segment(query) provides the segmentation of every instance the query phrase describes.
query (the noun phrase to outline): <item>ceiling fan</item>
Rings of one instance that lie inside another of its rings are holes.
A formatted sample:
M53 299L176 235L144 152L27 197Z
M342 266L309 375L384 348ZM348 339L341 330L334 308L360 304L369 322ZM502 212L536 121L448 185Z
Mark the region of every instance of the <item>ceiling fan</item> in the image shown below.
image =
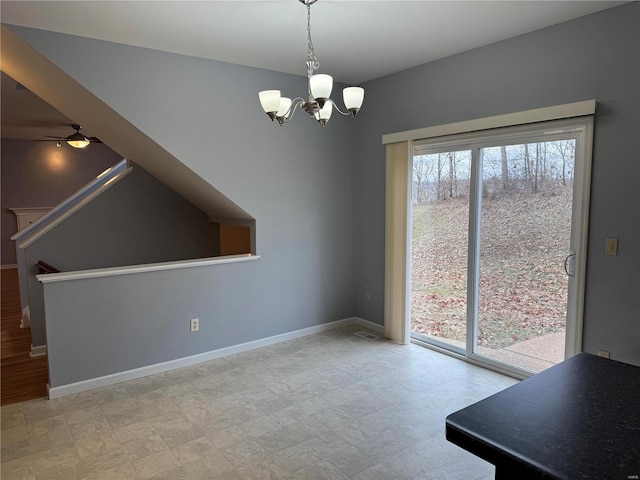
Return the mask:
M76 132L66 137L62 137L52 136L46 135L52 140L38 140L41 141L58 141L57 146L61 146L61 142L64 141L71 146L75 148L86 148L89 144L94 143L103 143L96 137L88 137L81 133L80 132L81 126L77 124L73 124L69 126L71 126Z

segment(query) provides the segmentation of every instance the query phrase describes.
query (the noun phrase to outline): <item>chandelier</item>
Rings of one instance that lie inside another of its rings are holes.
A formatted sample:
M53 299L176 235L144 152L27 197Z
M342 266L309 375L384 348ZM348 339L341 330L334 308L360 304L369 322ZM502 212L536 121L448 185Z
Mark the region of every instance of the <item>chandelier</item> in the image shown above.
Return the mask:
M326 74L313 74L319 67L319 62L316 56L311 38L310 19L310 7L318 0L298 0L307 7L307 22L308 44L307 57L308 99L298 98L292 99L281 96L280 90L267 90L259 92L259 98L262 107L271 120L277 120L280 126L289 122L299 107L306 111L311 117L316 119L323 128L330 119L334 107L342 115L355 117L362 106L364 95L364 88L351 86L344 88L343 93L344 104L347 111L343 112L330 97L333 85L333 78Z

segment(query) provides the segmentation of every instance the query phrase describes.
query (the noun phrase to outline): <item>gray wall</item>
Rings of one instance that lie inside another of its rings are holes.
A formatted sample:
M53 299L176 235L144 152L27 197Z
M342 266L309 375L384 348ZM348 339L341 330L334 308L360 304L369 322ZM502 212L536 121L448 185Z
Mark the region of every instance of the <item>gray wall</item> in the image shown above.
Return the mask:
M298 97L306 93L306 79L302 77L46 32L11 27L15 31L147 135L256 218L256 238L259 261L185 270L177 278L164 272L146 274L138 292L129 290L130 282L108 282L111 304L99 299L99 292L104 292L102 281L51 285L57 299L47 314L48 328L61 327L66 335L58 346L49 344L50 364L72 362L77 349L104 342L113 347L102 357L95 356L85 359L82 372L69 371L63 382L52 376L52 386L105 372L121 371L123 359L130 358L127 369L152 363L161 357L166 360L308 327L352 316L354 311L353 281L352 168L354 120L337 116L323 129L302 111L284 128L270 122L260 107L257 92L271 86ZM190 316L200 317L200 335L174 336L176 329L187 329ZM118 330L111 337L101 334L102 325L136 325ZM94 298L89 316L79 311L87 298ZM146 296L149 288L163 286L164 295ZM151 340L159 343L137 352ZM148 348L158 348L153 355Z
M42 345L46 343L42 286L33 273L37 270L34 266L40 259L63 271L70 271L211 257L219 255L219 239L215 228L206 215L134 164L132 172L30 245L25 248L26 265L31 274L27 276L31 322L32 345Z
M385 151L380 139L383 134L594 98L599 103L595 127L583 349L594 354L598 349L609 350L614 359L640 364L640 149L638 139L640 120L640 4L636 2L454 56L366 83L366 114L359 118L357 129L354 189L356 277L356 294L360 300L366 291L372 291L372 303L358 302L356 315L383 324ZM604 257L605 237L619 237L619 256Z
M103 144L94 144L86 149L77 149L64 145L60 148L56 147L55 142L35 142L23 140L2 139L0 148L1 166L1 261L3 265L16 263L15 243L9 239L17 231L16 216L7 208L24 207L53 207L57 205L109 167L121 160L120 156Z

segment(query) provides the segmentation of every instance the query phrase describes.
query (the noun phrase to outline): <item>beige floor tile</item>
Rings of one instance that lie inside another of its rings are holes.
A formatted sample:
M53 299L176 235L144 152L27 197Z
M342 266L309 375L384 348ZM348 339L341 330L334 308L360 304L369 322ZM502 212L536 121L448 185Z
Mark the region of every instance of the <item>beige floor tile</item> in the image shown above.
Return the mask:
M73 409L66 410L65 414L66 422L70 427L75 425L93 421L107 421L100 407L95 404L87 408Z
M64 415L59 415L27 425L28 438L32 453L34 453L61 447L73 445L73 438L65 419Z
M123 426L145 420L147 417L143 411L138 405L133 398L127 396L127 397L108 402L100 405L106 419L113 428Z
M33 465L38 479L61 479L76 480L81 478L86 474L86 470L72 447L55 447L55 448L39 452L33 455Z
M105 416L96 415L97 416L88 420L69 425L69 429L74 440L79 440L85 438L92 438L102 436L112 431L112 428Z
M168 447L172 448L183 443L202 437L203 433L201 429L190 422L183 415L171 415L167 417L157 417L150 420L153 430L160 435Z
M162 389L167 395L172 396L177 396L194 391L195 391L195 386L191 382L187 380L181 379L180 383L175 383L173 384L169 383L162 385Z
M208 372L208 374L196 379L191 381L196 390L200 390L210 388L214 388L224 383L224 380L214 373Z
M328 461L321 460L321 461L305 467L295 472L286 478L289 480L346 480L349 478Z
M64 413L63 408L61 408L59 402L49 400L45 398L39 398L41 399L31 400L21 404L25 420L25 423L29 424L54 417L58 416Z
M140 478L137 474L135 469L131 463L126 463L107 470L102 473L102 480L139 480Z
M381 464L377 464L373 466L355 476L355 480L399 480L399 476L398 473L391 470L385 466ZM435 478L432 480L436 480Z
M14 404L12 405L5 406L0 409L0 422L2 431L8 428L11 428L26 424L24 413L22 409L22 404Z
M87 456L81 459L83 466L88 473L101 472L112 469L128 462L128 459L123 448L120 446L105 452Z
M151 435L131 440L122 444L122 448L128 460L132 462L149 456L156 453L168 450L168 446L158 434L153 433Z
M36 480L36 475L33 463L33 455L27 455L10 461L4 462L0 465L0 477L4 480Z
M494 479L495 473L495 467L489 463L482 460L467 452L461 450L455 455L450 457L444 462L428 467L422 474L415 477L415 480L430 480L436 478L444 480L483 480L487 478Z
M352 335L355 326L303 338L177 370L50 401L41 399L4 407L0 411L2 424L1 467L2 479L126 480L130 479L243 480L279 479L428 480L484 480L493 476L493 467L447 442L444 437L445 415L512 385L517 381L414 345L400 346L382 340L371 342Z
M322 459L310 446L307 441L306 443L293 446L285 449L273 454L273 459L275 460L286 469L292 472L296 471L320 461Z
M300 444L316 436L311 432L304 428L299 428L295 425L281 427L280 429L259 436L255 439L264 449L270 453L274 453Z
M292 472L287 469L271 457L270 457L258 464L248 465L239 469L238 471L242 480L277 480L286 479Z
M350 478L369 468L377 464L376 459L354 447L349 447L328 457L327 460L339 470Z
M255 438L273 431L280 429L283 425L277 421L275 417L271 416L262 416L248 421L241 424L239 427L248 437Z
M103 454L120 447L120 443L112 432L110 431L101 435L84 437L74 442L74 447L79 458L83 458Z
M351 447L351 445L333 432L325 432L319 434L315 437L305 442L305 445L309 446L321 459L326 459L342 451Z
M68 411L76 411L90 408L95 406L97 402L95 390L88 391L70 395L57 399L61 409L66 413Z
M138 406L143 412L146 417L150 419L158 416L169 415L178 412L179 410L169 395L161 389L159 389L137 395L134 399Z
M141 479L158 478L170 472L179 470L181 466L179 460L169 451L154 454L133 462L132 462L137 474Z
M251 438L241 427L241 425L236 425L223 430L218 431L211 429L203 429L203 434L212 444L219 451Z
M245 441L221 451L225 458L237 469L247 469L254 465L259 464L267 460L270 456L269 454L261 445L254 441Z
M184 465L184 468L188 473L190 480L202 480L221 479L230 480L241 479L240 474L226 458L221 453L216 451Z
M6 446L14 444L20 442L24 441L28 441L28 433L26 425L20 425L15 427L3 429L1 433L2 446Z
M95 402L99 404L104 404L111 403L115 401L120 400L131 398L131 396L126 389L122 384L117 384L119 385L114 385L97 389L92 391L95 399Z
M208 439L204 437L202 437L179 445L171 450L172 452L182 465L186 464L212 453L214 453L216 450Z

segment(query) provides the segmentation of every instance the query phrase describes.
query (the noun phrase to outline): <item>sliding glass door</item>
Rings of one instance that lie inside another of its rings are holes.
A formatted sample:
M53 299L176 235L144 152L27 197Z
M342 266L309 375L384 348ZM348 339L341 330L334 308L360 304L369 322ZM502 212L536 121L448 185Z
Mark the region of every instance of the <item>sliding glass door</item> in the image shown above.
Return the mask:
M586 198L581 141L584 129L573 122L562 121L554 126L517 128L442 140L414 143L411 188L411 331L416 339L522 375L538 372L563 360L567 344L572 351L579 344L578 309L581 300L573 283L584 280L584 269L579 269L580 278L576 279L573 264L577 236L584 231Z
M466 346L467 252L467 244L469 236L469 204L471 161L471 150L450 150L415 155L413 159L412 204L411 328L413 332L429 339L433 344L463 352Z

